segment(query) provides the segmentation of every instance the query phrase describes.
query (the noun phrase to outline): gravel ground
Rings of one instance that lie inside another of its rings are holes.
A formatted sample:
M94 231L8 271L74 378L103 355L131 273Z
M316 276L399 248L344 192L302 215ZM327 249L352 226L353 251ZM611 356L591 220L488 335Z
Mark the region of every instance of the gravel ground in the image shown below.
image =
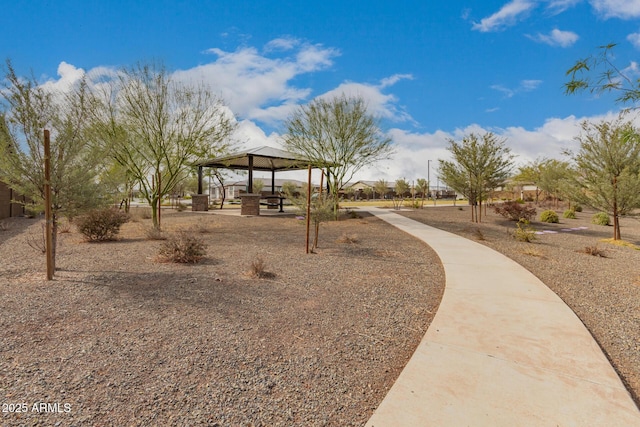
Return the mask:
M74 230L60 235L55 281L44 281L44 256L36 249L42 237L42 220L17 218L6 221L0 236L0 388L3 425L144 426L152 425L267 426L336 426L363 425L385 395L421 339L438 307L444 285L444 274L437 257L428 246L374 218L363 215L321 226L320 247L315 254L304 254L304 224L293 217L236 217L217 214L163 211L164 228L170 233L191 227L208 245L207 257L198 264L182 265L161 262L157 256L161 242L145 238L151 221L140 218L123 226L119 242L86 243ZM253 260L263 258L268 278L258 279L249 274Z
M577 219L562 219L563 210L557 210L560 220L560 224L550 224L533 221L531 226L539 232L546 230L558 232L540 234L533 243L519 242L509 236L515 228L515 223L506 220L489 209L480 224L470 222L470 207L442 207L400 212L405 216L477 241L505 254L525 267L539 278L571 307L590 331L600 345L639 406L640 402L640 266L640 251L629 247L618 246L602 241L612 237L614 228L590 224L594 212L587 211L577 214ZM622 238L640 248L640 220L636 218L622 218L621 223ZM604 252L605 257L593 256L584 253L585 247L596 247ZM538 207L538 220L540 212L546 208Z

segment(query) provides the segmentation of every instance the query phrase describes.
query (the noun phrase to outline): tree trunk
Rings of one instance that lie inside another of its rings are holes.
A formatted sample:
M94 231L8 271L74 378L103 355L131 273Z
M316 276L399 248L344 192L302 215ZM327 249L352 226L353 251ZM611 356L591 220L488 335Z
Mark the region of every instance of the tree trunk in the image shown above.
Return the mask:
M56 213L52 213L52 227L51 231L52 235L52 270L55 275L56 265L56 255L57 241L58 217Z
M613 197L613 210L614 232L614 240L620 240L620 233L619 218L617 202L617 198L618 194L617 189L617 177L613 177L613 187L614 192Z
M155 197L154 197L150 200L150 204L152 212L152 220L153 226L155 229L159 229L160 227L158 220L158 213L157 211L159 198Z

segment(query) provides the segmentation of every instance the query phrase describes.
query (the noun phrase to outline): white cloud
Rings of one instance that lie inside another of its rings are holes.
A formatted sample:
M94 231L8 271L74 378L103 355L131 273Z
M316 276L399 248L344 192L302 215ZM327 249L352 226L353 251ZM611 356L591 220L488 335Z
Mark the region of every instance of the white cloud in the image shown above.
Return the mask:
M291 55L276 58L261 54L253 47L242 47L231 53L218 48L209 49L208 53L217 55L217 59L210 63L173 73L178 80L193 82L203 82L219 92L235 113L243 118L258 119L267 122L281 120L288 114L291 106L307 98L312 93L310 88L296 87L291 84L291 80L300 75L325 69L332 66L334 58L340 54L338 50L317 45L299 43L293 39L277 39L267 44L272 51L276 47L282 49L287 48L292 50Z
M478 23L473 24L472 29L482 32L490 32L503 30L505 28L516 24L518 20L522 19L532 10L536 7L537 2L532 0L513 0L506 4L497 12L488 17L484 18Z
M349 82L342 83L337 87L321 95L322 98L328 98L345 95L349 97L362 97L367 104L369 111L376 116L396 122L413 122L413 118L405 111L397 105L397 98L392 94L384 94L381 89L385 88L398 81L398 79L384 78L380 85L373 85L361 83Z
M300 44L300 42L298 39L291 37L284 37L282 38L278 38L270 41L265 45L264 50L265 52L280 51L287 51L292 49Z
M553 14L559 14L578 4L584 0L548 0L547 9Z
M57 70L58 80L49 79L40 86L52 92L66 92L83 78L85 74L84 70L76 67L63 61L59 65Z
M523 80L520 87L522 91L526 91L526 92L535 90L536 89L542 84L542 80Z
M640 17L640 0L590 0L591 5L596 11L599 14L606 19L610 18L633 19Z
M565 31L554 29L548 34L543 34L539 33L535 36L526 36L533 40L538 42L547 44L551 46L569 47L576 43L579 37L576 33L569 31Z
M506 98L510 98L514 96L515 92L515 91L506 87L502 85L497 84L495 85L491 85L490 88L503 93Z
M379 86L378 87L382 89L388 87L388 86L392 86L399 81L405 79L412 80L413 76L410 74L395 74L395 75L382 79Z
M627 39L635 48L640 49L640 33L632 33L627 36Z
M549 118L540 127L530 130L520 127L510 127L503 129L484 128L474 124L448 132L440 130L433 133L417 133L395 128L388 131L388 135L393 139L396 152L393 158L371 166L358 173L355 179L375 180L382 179L392 182L401 177L411 181L418 178L426 178L429 170L433 184L437 183L438 159L450 159L450 154L446 148L450 139L458 141L471 133L482 134L492 132L500 138L506 138L506 144L516 156L515 161L516 167L541 157L564 159L563 152L567 150L576 151L579 145L575 138L581 133L580 124L585 120L595 121L612 120L618 117L618 112L611 112L602 115L578 118L572 115L564 118ZM640 125L640 116L635 121L637 126ZM431 161L428 168L428 159Z
M496 84L489 87L492 89L498 91L504 94L505 98L510 98L519 93L524 92L529 92L534 90L538 88L543 82L540 80L522 80L517 88L513 89L500 84Z

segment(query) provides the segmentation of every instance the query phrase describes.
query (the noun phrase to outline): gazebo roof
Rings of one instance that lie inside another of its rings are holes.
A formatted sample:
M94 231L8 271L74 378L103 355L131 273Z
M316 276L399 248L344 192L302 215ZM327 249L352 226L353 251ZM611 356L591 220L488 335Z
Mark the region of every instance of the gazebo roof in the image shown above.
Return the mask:
M297 169L306 169L309 165L316 166L313 162L299 155L275 148L266 146L260 147L239 152L229 155L197 162L196 166L204 167L223 168L241 170L250 170L250 159L252 159L252 169L260 171L279 171Z

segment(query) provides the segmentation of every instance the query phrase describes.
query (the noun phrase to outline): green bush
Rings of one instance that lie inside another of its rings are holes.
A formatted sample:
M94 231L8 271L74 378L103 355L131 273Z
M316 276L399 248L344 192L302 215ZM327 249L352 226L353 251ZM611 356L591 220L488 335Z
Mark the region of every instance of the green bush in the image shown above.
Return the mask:
M529 226L522 227L522 222L518 222L517 227L512 236L517 240L523 242L533 242L536 238L535 230Z
M576 212L582 212L583 209L581 205L576 205L573 210Z
M129 215L125 212L116 208L104 208L90 211L85 215L81 216L77 221L77 225L79 232L85 236L88 241L96 242L114 240L119 232L121 226L129 220Z
M576 215L574 210L572 209L566 209L563 214L563 218L570 219L576 219Z
M606 226L610 225L610 221L609 216L606 212L601 212L596 214L592 217L592 223L598 225Z
M546 210L541 213L541 222L550 223L557 223L559 222L559 218L557 214L554 210Z
M199 238L187 232L182 231L175 234L163 242L160 248L159 255L167 261L177 263L196 263L206 255L206 251L207 245Z
M523 219L529 222L536 214L536 210L534 207L521 204L521 203L511 201L505 202L500 205L498 205L494 208L495 212L510 220L515 221L519 221Z

